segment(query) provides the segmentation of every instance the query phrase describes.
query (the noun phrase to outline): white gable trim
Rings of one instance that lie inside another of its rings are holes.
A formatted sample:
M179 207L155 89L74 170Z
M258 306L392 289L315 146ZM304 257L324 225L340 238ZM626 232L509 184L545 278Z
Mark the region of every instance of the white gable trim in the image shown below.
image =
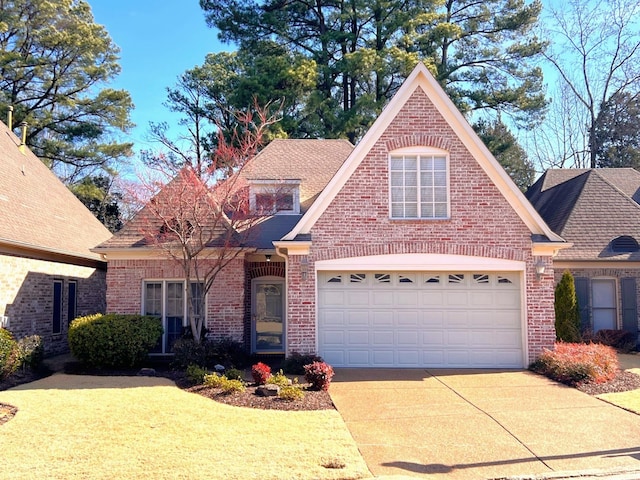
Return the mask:
M293 240L298 234L308 234L312 228L360 164L406 103L417 88L421 88L482 168L533 234L541 234L553 241L560 242L565 241L551 230L475 133L472 128L428 70L423 63L419 63L392 99L313 204L290 233L284 236L282 240Z

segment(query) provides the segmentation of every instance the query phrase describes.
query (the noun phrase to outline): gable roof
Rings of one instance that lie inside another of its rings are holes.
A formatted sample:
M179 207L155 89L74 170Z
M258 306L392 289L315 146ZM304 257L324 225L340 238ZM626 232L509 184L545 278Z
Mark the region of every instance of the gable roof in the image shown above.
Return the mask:
M421 88L445 120L457 134L461 141L536 238L552 243L564 243L563 239L548 227L476 134L423 63L419 63L397 92L339 170L300 221L283 239L291 241L310 233L311 229L351 176L377 141L416 90Z
M301 212L305 212L317 197L354 148L352 144L346 140L275 139L245 165L240 175L241 181L279 182L289 180L300 180L300 194ZM160 228L159 220L152 215L146 206L122 227L123 228L107 241L97 247L96 251L116 250L153 247L145 238L145 232L149 232L154 222L156 228ZM295 226L303 215L281 214L262 218L244 235L254 248L273 250L272 242L281 238ZM156 197L157 201L163 201L171 190L178 188L179 175L164 187Z
M111 234L57 177L51 170L26 147L20 147L20 141L4 123L0 122L0 249L12 252L16 254L57 256L59 260L73 263L75 259L96 261L102 258L89 250L109 238Z
M640 252L630 253L622 253L611 251L611 241L620 236L631 236L640 242L640 205L638 201L640 194L640 172L630 168L607 168L603 169L554 169L546 171L527 192L527 197L552 229L559 235L573 243L572 247L559 253L558 259L585 260L640 260Z

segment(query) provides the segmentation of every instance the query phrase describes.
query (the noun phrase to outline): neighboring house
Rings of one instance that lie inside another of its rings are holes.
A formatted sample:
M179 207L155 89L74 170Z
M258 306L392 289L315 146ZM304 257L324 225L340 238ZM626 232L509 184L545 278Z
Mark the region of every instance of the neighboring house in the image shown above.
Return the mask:
M640 299L640 195L640 172L630 168L604 168L600 169L555 169L547 171L527 192L527 196L552 230L573 245L569 248L562 250L554 260L555 277L557 283L565 270L569 270L574 277L583 330L597 331L603 329L624 329L638 336L638 303Z
M68 352L67 334L69 321L77 316L105 311L106 265L97 254L89 250L112 235L69 190L32 152L27 149L5 124L0 123L0 322L18 338L36 334L42 336L47 355Z
M419 64L356 147L342 140L275 140L251 161L245 174L250 186L252 206L273 208L278 212L265 221L256 249L227 267L208 296L207 323L212 336L232 335L256 353L316 352L335 367L492 367L519 368L527 365L555 341L552 256L567 243L546 224L486 148L423 64ZM179 268L146 247L135 236L135 219L119 233L94 251L103 253L108 263L107 310L125 313L155 313L167 324L178 316L185 326L187 311L179 292L183 286Z

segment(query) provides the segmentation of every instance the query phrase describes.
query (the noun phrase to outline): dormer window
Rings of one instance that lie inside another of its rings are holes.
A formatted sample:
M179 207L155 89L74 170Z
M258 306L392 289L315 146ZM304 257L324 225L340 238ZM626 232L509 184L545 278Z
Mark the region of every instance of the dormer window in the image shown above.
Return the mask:
M285 180L281 181L267 180L253 180L249 182L250 184L250 204L251 210L259 214L296 214L300 213L299 187L301 181L297 180Z

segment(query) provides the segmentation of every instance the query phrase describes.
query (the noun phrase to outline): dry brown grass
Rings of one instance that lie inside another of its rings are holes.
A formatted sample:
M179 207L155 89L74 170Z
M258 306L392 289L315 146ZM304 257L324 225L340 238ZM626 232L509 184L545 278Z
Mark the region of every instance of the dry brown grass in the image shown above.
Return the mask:
M607 402L640 415L640 389L639 389L629 391L616 393L608 393L599 395L596 397ZM631 369L627 371L640 375L640 369Z
M371 478L370 474L338 412L331 410L299 412L268 411L228 406L179 389L170 381L162 378L73 376L57 374L50 377L0 393L0 401L19 407L15 418L0 427L1 479L22 479L42 478L53 479L288 479L344 479ZM326 468L327 457L344 463L344 468Z

